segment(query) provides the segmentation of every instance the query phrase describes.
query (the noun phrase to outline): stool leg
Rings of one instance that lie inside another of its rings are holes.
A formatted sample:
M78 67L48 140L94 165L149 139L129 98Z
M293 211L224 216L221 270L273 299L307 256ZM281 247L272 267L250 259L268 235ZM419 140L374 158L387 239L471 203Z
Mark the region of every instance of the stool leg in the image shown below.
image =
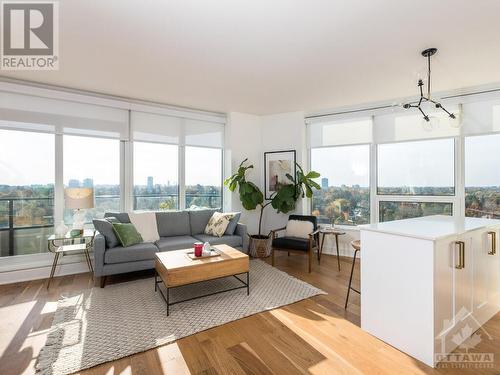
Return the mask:
M273 247L271 250L272 264L272 266L275 266L275 252Z
M353 273L355 265L357 250L355 250L353 258L352 266L351 270L349 283L347 295L345 305L345 309L347 309L349 296L350 294L352 281Z

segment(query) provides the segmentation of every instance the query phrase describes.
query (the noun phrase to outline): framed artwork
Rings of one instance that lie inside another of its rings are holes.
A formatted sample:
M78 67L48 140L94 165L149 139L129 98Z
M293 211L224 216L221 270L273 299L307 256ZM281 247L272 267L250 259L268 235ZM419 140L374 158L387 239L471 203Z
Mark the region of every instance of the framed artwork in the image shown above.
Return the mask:
M279 189L281 185L291 184L290 180L286 176L287 173L295 177L296 173L296 150L288 150L284 151L265 152L264 155L265 197L267 200L271 199L271 195Z

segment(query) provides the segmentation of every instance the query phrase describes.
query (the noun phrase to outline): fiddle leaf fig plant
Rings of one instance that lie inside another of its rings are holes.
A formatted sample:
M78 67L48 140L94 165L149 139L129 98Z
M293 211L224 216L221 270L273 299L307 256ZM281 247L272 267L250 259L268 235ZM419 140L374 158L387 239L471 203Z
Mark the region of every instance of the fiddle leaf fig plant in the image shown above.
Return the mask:
M273 193L270 201L264 203L264 195L258 186L251 182L246 180L246 174L249 169L253 169L253 165L245 165L248 159L244 159L240 164L236 173L231 176L224 181L224 185L228 186L229 190L233 192L238 187L239 196L243 206L247 210L253 210L260 206L259 230L257 238L266 238L269 236L263 236L261 231L263 214L265 208L270 205L280 213L288 213L295 209L297 200L304 197L311 198L313 195L313 189L322 189L313 179L320 177L320 173L313 171L305 174L300 165L296 163L297 169L296 176L285 174L291 183L282 185L278 191Z

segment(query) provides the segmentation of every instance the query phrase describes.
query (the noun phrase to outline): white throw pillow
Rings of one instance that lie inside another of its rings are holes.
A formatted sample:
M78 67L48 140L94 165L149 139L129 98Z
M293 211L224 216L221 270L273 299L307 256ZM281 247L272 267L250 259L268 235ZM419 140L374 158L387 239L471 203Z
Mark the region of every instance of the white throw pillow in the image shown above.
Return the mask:
M289 220L286 226L285 236L288 237L309 238L309 234L313 232L314 228L313 223L309 221L295 220Z
M212 216L208 222L205 230L205 234L219 237L223 236L230 222L230 220L234 217L235 213L226 213L214 212Z
M156 216L155 212L140 212L142 213L134 212L129 213L130 222L134 225L136 229L140 234L144 242L154 242L160 239L157 226Z

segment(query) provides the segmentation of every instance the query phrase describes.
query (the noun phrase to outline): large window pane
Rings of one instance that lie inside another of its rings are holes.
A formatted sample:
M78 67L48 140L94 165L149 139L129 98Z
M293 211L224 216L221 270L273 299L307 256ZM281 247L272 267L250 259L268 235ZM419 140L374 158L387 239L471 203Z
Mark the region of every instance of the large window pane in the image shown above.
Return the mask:
M65 135L63 138L64 157L63 162L64 167L63 172L65 188L86 187L93 188L95 200L93 209L86 210L86 221L90 223L93 218L99 217L103 217L105 212L120 210L120 140L78 136L71 136ZM65 209L64 214L65 223L72 223L73 210Z
M39 253L47 251L47 238L53 230L54 200L54 181L55 177L54 166L54 135L28 132L5 130L0 130L0 256L6 256Z
M321 190L314 190L312 211L314 215L318 216L321 223L330 223L352 225L365 224L370 222L369 160L370 149L368 145L316 148L311 149L311 169L320 173L321 177L318 182L321 186Z
M377 177L378 183L377 190L378 194L409 195L454 195L454 139L440 139L434 140L386 144L378 145L378 173Z
M452 215L452 203L430 202L397 202L381 201L379 204L379 222L398 220L433 215Z
M500 134L493 135L465 137L465 215L471 217L479 217L500 219Z
M188 145L185 149L185 170L186 192L186 208L198 208L202 207L213 208L220 208L222 205L222 191L221 187L222 175L222 150L214 148L192 147Z
M174 145L143 142L134 142L134 210L173 210L178 209L179 205L178 198L178 146Z

